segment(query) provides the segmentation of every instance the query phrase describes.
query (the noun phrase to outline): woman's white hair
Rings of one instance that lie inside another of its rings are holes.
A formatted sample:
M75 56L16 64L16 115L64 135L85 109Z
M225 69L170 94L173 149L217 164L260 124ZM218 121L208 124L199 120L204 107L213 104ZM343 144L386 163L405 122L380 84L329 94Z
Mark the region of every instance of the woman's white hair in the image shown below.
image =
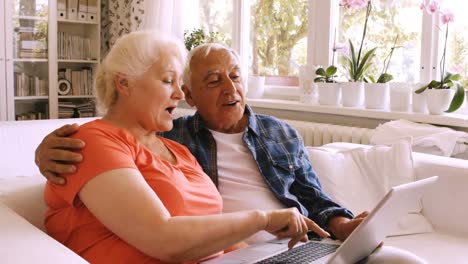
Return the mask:
M229 47L222 44L216 43L207 43L198 46L191 50L188 55L187 60L186 67L184 68L183 77L183 82L186 87L190 90L192 89L190 80L192 72L191 67L192 67L191 62L193 57L203 56L202 57L202 58L206 58L210 53L213 50L217 51L218 50L223 50L232 54L240 64L240 59L238 54L232 49Z
M164 63L161 59L167 54L175 54L183 66L187 52L181 41L175 38L152 31L136 31L120 37L115 43L103 61L99 65L96 73L94 87L100 113L104 114L116 101L118 96L115 85L115 79L117 75L122 75L129 80L142 76L156 63Z

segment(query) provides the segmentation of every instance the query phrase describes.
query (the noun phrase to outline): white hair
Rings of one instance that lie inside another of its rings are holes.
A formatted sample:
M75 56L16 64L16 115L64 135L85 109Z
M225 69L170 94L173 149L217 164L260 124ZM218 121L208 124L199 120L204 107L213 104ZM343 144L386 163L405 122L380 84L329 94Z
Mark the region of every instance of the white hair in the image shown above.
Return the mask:
M217 50L222 50L232 54L240 64L240 59L238 54L234 50L229 47L222 44L216 43L207 43L198 46L191 50L188 55L187 59L186 66L184 69L183 76L183 82L190 91L191 89L191 84L190 80L192 72L191 67L192 67L191 62L193 57L197 56L201 56L205 58L209 55L212 50L219 51Z
M97 97L98 105L100 112L104 114L116 101L118 96L115 85L115 77L120 74L129 79L133 79L143 75L156 63L164 63L161 59L167 54L175 54L183 66L185 61L185 56L187 52L181 41L175 38L152 31L136 31L120 37L113 46L103 61L99 65L96 73L94 87Z

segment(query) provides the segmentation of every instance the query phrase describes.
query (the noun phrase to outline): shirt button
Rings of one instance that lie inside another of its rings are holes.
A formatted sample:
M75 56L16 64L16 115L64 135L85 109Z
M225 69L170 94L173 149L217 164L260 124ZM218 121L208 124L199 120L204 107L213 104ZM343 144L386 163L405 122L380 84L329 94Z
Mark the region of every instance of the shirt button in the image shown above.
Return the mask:
M289 165L289 168L292 169L294 167L291 165Z

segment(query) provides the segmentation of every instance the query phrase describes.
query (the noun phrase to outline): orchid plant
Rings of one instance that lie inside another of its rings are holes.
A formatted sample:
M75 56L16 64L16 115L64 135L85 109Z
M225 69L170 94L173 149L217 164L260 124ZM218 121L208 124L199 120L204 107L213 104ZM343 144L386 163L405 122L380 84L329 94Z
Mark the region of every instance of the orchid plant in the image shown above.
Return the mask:
M463 87L460 82L459 82L461 78L460 74L455 74L448 71L446 72L445 66L446 62L446 53L448 36L449 28L449 24L454 21L454 16L451 11L446 9L442 9L440 2L443 0L430 0L429 2L426 0L422 2L421 7L422 10L426 10L430 14L435 14L440 15L440 21L442 25L446 25L445 28L445 38L443 51L442 56L440 62L440 80L433 80L426 85L416 90L415 93L419 94L423 92L427 89L448 89L455 88L456 90L455 94L452 100L448 110L445 112L453 112L459 109L463 103L465 98L465 92Z
M363 32L361 42L357 53L351 40L349 40L350 54L344 56L348 64L347 69L350 81L358 82L359 81L363 81L366 72L371 65L371 59L375 54L376 48L371 49L363 54L363 46L367 31L367 27L370 14L372 10L372 4L370 0L341 0L340 5L349 8L355 8L359 9L365 7L366 7L366 13Z
M366 82L381 83L386 83L392 80L393 80L393 75L387 72L391 61L392 56L394 51L399 46L396 46L398 39L398 35L397 35L391 48L384 60L382 72L381 73L377 80L372 76L368 76L364 78Z
M332 65L331 65L327 68L326 69L320 66L317 67L315 73L318 76L314 79L314 83L315 82L336 83L335 77L337 77L336 73L338 69L337 68L334 64L335 58L335 54L339 48L337 47L336 40L336 30L335 28L333 47Z

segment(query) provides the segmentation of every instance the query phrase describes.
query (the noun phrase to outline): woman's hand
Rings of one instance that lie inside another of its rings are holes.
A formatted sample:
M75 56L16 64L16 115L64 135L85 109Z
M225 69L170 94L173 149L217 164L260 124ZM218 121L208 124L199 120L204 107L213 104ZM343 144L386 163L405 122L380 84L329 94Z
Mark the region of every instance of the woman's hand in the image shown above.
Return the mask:
M295 208L290 208L286 209L267 211L267 224L265 230L270 233L277 236L279 238L283 238L290 237L291 239L288 244L288 247L291 248L299 241L307 242L307 232L312 231L324 238L330 236L330 234L322 229L314 222L308 218L304 216Z

